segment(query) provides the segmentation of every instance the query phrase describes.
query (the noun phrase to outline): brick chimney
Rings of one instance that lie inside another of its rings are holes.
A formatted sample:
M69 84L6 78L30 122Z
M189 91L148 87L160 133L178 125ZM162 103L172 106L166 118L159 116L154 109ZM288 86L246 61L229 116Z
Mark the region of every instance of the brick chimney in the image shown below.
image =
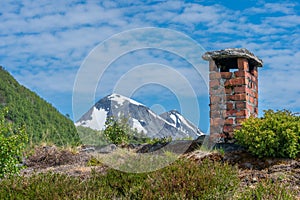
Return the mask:
M209 84L210 106L210 133L212 138L217 138L224 137L225 141L227 141L233 137L233 130L241 127L241 122L251 116L258 117L258 67L262 67L263 62L246 49L239 49L235 48L233 49L228 49L217 51L207 52L201 57L205 60L209 60Z

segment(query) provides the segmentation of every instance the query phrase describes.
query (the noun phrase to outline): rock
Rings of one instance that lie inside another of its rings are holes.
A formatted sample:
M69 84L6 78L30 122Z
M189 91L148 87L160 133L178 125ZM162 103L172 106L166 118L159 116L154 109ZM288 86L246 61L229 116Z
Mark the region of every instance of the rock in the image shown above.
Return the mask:
M263 61L257 57L252 53L246 49L244 48L229 48L227 49L215 51L207 52L201 57L205 60L218 60L232 58L246 58L248 59L250 64L257 67L262 67L263 63Z
M157 143L153 144L146 144L141 146L141 148L140 148L135 152L140 153L148 153L156 151L162 148L168 144L166 143Z
M106 146L99 149L97 149L95 150L99 153L106 154L111 153L117 149L117 146L114 144L110 144Z
M217 143L214 148L215 149L222 149L225 151L223 152L228 152L241 151L245 150L245 148L237 144L233 143Z
M252 183L255 183L259 180L255 177L252 178Z
M243 163L242 162L241 166L248 169L252 169L253 167L253 165L251 163L247 162Z
M94 152L95 151L95 147L84 147L79 151L81 152L85 152L89 153L90 152Z

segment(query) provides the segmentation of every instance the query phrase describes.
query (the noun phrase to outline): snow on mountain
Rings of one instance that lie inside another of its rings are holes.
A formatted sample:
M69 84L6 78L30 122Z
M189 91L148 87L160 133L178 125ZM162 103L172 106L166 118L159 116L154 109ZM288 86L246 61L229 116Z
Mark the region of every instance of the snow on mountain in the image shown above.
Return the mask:
M196 138L202 134L200 130L182 116L178 112L172 111L162 114L161 116L154 113L154 112L144 105L127 97L117 94L112 94L107 96L100 100L86 113L74 124L77 126L81 126L88 127L95 130L104 130L105 126L105 122L108 117L114 116L116 119L120 119L124 118L128 119L128 123L131 128L144 133L149 137L172 137L173 139L177 139L189 137Z
M116 94L113 94L107 97L112 101L115 101L116 102L121 106L123 106L124 102L126 102L126 101L131 103L132 104L144 106L144 105L134 100L124 96Z
M204 134L205 133L202 133L198 127L197 127L191 122L182 116L179 112L175 110L172 110L161 114L160 116L167 121L177 128L183 132L187 133L189 135L194 138Z
M93 111L88 113L91 114L89 119L84 120L76 122L75 125L76 126L81 126L88 127L95 130L102 130L105 128L105 124L107 116L107 112L106 110L101 108L99 109L98 109L95 107L93 107L92 110Z

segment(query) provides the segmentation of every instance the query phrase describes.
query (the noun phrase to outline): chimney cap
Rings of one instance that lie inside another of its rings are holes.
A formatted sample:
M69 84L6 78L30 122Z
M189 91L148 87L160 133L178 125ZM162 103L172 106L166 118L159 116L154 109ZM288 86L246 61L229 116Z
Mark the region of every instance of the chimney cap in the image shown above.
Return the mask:
M244 58L248 59L249 64L250 64L257 67L262 67L263 65L263 61L257 57L252 53L248 50L244 48L227 48L227 49L215 51L206 52L202 57L203 59L208 61L211 60L220 60L230 58Z

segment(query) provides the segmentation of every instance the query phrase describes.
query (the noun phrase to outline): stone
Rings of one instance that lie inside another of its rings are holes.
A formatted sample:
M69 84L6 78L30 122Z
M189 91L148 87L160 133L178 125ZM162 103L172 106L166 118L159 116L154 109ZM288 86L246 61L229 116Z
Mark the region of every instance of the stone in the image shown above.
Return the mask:
M95 147L91 146L92 147L84 147L79 151L82 152L94 152L95 151Z
M248 50L244 48L229 48L227 49L215 51L207 52L202 56L203 59L208 61L213 60L225 59L230 58L247 58L249 62L249 64L255 67L262 67L263 63L263 61L257 57L252 53Z
M106 146L96 150L98 151L96 152L106 154L111 153L117 149L117 146L114 144L110 144Z

